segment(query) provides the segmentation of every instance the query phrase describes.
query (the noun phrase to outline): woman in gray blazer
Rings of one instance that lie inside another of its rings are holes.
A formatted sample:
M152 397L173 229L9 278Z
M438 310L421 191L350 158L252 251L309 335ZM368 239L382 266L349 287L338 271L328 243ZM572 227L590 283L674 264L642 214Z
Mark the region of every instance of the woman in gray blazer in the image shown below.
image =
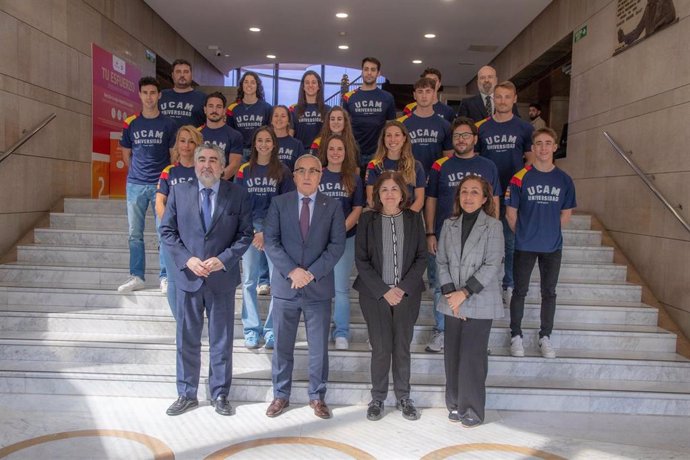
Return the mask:
M444 222L438 247L437 260L438 279L443 296L438 309L445 314L445 342L444 353L446 380L446 403L451 421L460 421L464 427L478 426L483 422L486 395L485 384L488 368L487 348L493 319L502 318L504 314L501 287L501 279L503 271L504 243L502 223L490 216L494 215L491 185L480 176L466 176L459 184L456 196L454 216Z

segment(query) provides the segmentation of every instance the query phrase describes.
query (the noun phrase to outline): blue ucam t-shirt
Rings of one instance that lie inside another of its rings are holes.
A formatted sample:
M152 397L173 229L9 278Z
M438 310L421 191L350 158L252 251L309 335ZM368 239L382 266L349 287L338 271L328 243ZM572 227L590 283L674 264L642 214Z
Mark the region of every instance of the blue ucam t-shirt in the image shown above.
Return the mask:
M373 186L384 171L398 171L398 166L399 160L392 160L384 157L383 161L370 161L367 166L366 174L365 178L367 186ZM420 188L424 188L426 184L426 176L423 167L419 161L415 160L415 184L413 185L408 184L408 203L411 204L415 202L415 189Z
M295 189L292 172L284 165L280 182L274 179L268 177L268 165L255 165L252 169L249 162L245 162L239 169L235 177L235 182L240 185L246 188L249 194L252 208L253 228L258 232L262 232L264 221L272 199L277 196Z
M372 90L357 89L346 93L343 97L343 107L350 115L354 136L360 148L360 166L365 166L376 151L378 139L382 128L387 120L392 120L396 118L396 112L394 98L389 92L376 88Z
M285 136L283 137L278 137L278 154L281 161L292 173L296 160L305 153L305 151L302 142L291 136Z
M458 185L463 178L469 175L479 176L483 178L491 185L493 196L502 196L502 191L496 166L492 161L477 155L469 159L464 159L453 155L448 157L444 157L434 162L429 175L425 196L436 198L437 202L435 218L435 230L438 238L445 219L450 218L454 210L455 200Z
M125 148L131 149L130 165L127 178L128 183L143 185L156 185L163 169L170 164L170 150L175 144L176 127L174 121L160 114L155 118L145 118L140 113L129 117L125 120L120 145Z
M319 191L326 195L336 199L341 203L345 218L347 218L355 206L363 207L365 205L364 188L359 174L353 174L355 186L353 193L349 194L342 183L342 173L330 171L324 167L321 180L319 187ZM346 234L347 239L355 235L357 226L355 224Z
M531 124L515 116L511 120L499 123L491 117L479 126L478 135L479 141L475 148L481 155L493 161L497 166L502 189L506 190L513 175L523 168L524 164L523 157L524 153L531 151L532 145L531 135L534 129Z
M450 150L453 148L451 136L451 125L447 121L440 117L433 115L426 117L420 117L413 113L397 119L408 129L413 155L422 165L427 176L434 162L442 156L444 150Z
M203 125L199 130L203 138L204 142L209 142L219 147L225 152L226 164L228 163L230 154L237 154L242 155L243 151L243 139L241 134L236 130L227 125L224 125L219 128L211 128L205 125Z
M175 121L177 128L184 125L192 125L199 128L205 121L205 115L203 109L205 102L206 96L203 92L196 90L182 93L178 93L171 89L164 89L159 102L159 109L163 115L167 116Z
M563 242L560 221L561 210L576 208L576 201L575 188L572 180L568 174L556 167L550 172L542 172L531 166L527 166L513 176L505 195L506 205L517 209L517 219L515 236L515 249L528 252L550 253L562 249Z
M244 141L244 148L251 148L252 137L255 130L259 127L270 124L271 116L272 106L263 100L258 100L256 103L248 105L239 101L231 103L226 110L226 120L228 125L241 133Z
M439 101L433 105L433 111L440 117L451 123L453 122L456 116L455 111L451 107L444 103ZM417 102L412 102L407 104L403 110L404 115L411 115L417 106Z
M304 113L298 117L296 104L290 105L290 113L294 130L294 137L301 142L305 150L311 148L312 143L319 133L322 127L326 115L331 107L324 104L323 118L318 109L318 104L314 103L305 105Z
M174 164L173 164L166 167L161 174L158 182L157 193L168 196L171 188L181 183L191 182L197 178L196 175L194 166L188 167L182 166L179 162Z

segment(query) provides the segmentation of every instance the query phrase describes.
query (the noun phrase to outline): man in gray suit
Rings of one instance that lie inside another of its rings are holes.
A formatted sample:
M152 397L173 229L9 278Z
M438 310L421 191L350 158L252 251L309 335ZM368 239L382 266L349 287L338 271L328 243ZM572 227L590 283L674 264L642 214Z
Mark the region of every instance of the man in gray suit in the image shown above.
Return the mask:
M307 334L309 356L309 404L319 418L330 418L331 413L324 400L328 375L328 340L331 310L331 301L335 294L333 269L343 253L345 246L345 226L342 208L338 201L318 192L323 167L318 158L312 155L304 155L297 160L294 169L294 180L297 190L279 196L273 199L264 224L265 250L274 267L271 281L275 346L272 359L272 375L274 398L265 415L271 417L279 416L289 405L294 357L294 348L299 321L303 312Z
M178 398L167 410L167 415L178 415L198 406L197 394L201 361L201 337L205 311L207 316L210 354L209 381L212 403L220 415L232 415L233 411L227 399L232 377L232 350L234 323L234 293L240 282L239 262L252 240L252 223L250 199L244 187L219 179L226 164L224 151L212 144L207 143L195 148L194 159L197 180L179 184L170 193L161 226L161 237L174 263L169 269L169 275L175 276L177 291L177 382Z

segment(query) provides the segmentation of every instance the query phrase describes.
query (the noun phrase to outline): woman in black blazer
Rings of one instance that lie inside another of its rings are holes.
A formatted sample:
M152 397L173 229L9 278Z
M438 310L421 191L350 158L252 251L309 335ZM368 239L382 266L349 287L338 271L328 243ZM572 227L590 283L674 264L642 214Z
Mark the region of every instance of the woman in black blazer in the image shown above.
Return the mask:
M367 419L378 420L382 417L388 390L388 374L392 364L396 406L405 419L414 420L419 419L419 412L410 398L410 371L411 363L410 346L420 307L421 295L425 288L422 276L426 266L427 254L424 226L421 215L407 208L407 186L401 174L395 171L385 171L376 182L373 195L374 203L373 211L365 213L360 218L355 241L355 262L358 274L353 287L359 292L359 300L367 326L372 352L371 370L372 386L372 398L367 411Z

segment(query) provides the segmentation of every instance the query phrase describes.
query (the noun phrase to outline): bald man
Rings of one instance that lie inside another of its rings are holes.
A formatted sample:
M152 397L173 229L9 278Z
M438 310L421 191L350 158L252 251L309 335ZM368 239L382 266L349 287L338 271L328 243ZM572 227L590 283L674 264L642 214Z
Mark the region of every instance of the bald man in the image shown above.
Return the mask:
M492 66L482 66L477 73L477 83L479 94L462 100L460 106L458 113L458 117L462 116L467 117L476 122L483 120L493 115L495 111L495 106L493 97L494 89L498 82L496 71ZM513 114L519 118L516 104L513 108Z

